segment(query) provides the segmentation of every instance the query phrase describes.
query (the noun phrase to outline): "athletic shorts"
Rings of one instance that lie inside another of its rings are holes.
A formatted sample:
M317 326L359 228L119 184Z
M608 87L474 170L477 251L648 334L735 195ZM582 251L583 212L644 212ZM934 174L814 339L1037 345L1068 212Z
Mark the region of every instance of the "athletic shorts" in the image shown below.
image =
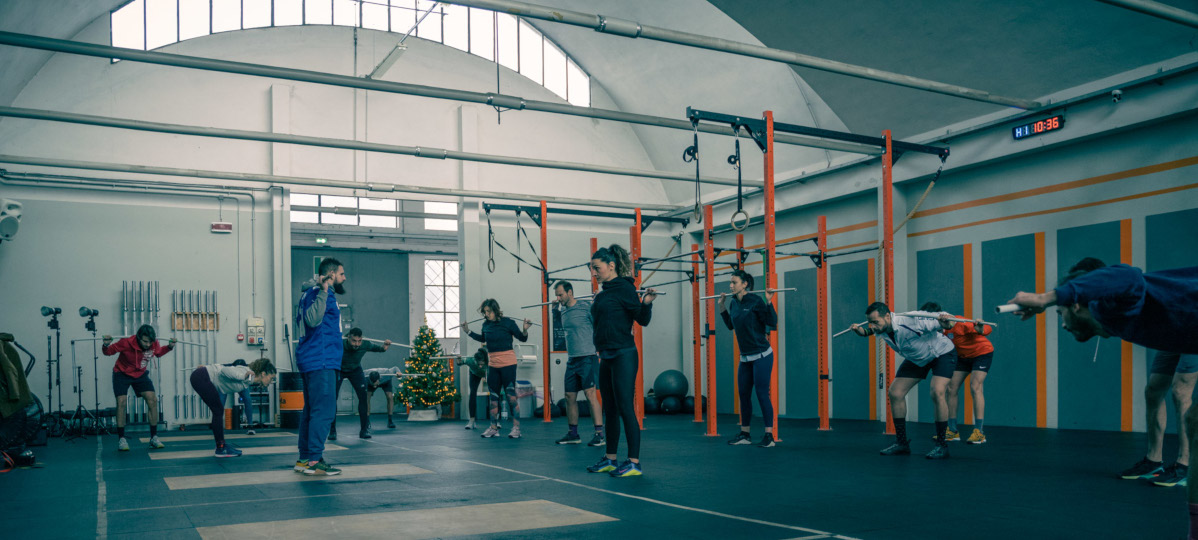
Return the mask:
M1172 352L1158 351L1155 356L1151 368L1151 374L1169 374L1180 373L1185 374L1198 372L1198 355L1184 355Z
M992 362L994 353L990 352L972 358L958 357L954 371L967 373L972 371L989 372Z
M368 385L367 390L372 392L375 390L381 390L385 392L394 393L393 384L393 379L389 379L374 387L369 386L369 382Z
M895 377L922 379L926 378L929 372L936 376L951 378L954 371L957 359L955 351L950 352L940 356L923 366L920 366L908 360L904 360L899 367Z
M135 378L119 371L113 373L112 380L114 396L125 396L131 385L134 390L135 395L139 395L145 392L153 392L155 389L148 372L143 373L140 377Z
M597 355L591 355L587 356L569 358L567 363L564 388L566 393L574 393L591 388L596 388L597 375L599 366L599 359Z

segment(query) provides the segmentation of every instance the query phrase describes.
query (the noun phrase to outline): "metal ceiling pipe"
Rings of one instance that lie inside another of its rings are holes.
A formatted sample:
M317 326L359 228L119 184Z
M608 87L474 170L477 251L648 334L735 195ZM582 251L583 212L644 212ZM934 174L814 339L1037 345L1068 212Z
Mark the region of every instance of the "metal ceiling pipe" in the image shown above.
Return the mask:
M485 163L588 172L693 183L695 179L692 174L633 169L603 165L476 153L421 146L407 146L288 134L164 123L46 110L9 107L0 107L0 116L98 126L133 130L217 138L293 144L318 147L343 149L412 156L429 159L447 159ZM737 179L702 177L701 183L736 186ZM764 185L762 181L744 180L743 185L760 187Z
M518 110L528 110L692 131L693 127L689 121L677 119L528 99L517 96L492 93L482 93L319 72L174 54L130 49L9 32L0 32L0 45L5 45L104 58L117 58L130 61L320 84L497 106ZM777 134L774 142L839 151L876 155L877 149L869 146L788 134ZM698 131L732 137L732 131L719 126L700 126ZM741 136L749 137L748 131L742 131Z
M1158 2L1147 0L1097 0L1101 2L1178 23L1198 29L1198 14Z
M220 179L281 185L311 186L390 193L408 193L484 200L493 199L533 202L545 201L549 203L586 206L591 206L666 212L684 208L677 205L614 202L601 200L461 189L406 185L390 183L345 181L289 176L147 166L9 155L0 154L0 163L6 163L69 169L98 170L134 174L145 174L210 179Z
M826 59L783 50L647 25L603 15L591 14L509 0L447 0L443 2L511 14L518 16L589 28L602 33L632 38L642 38L728 53L800 66L977 101L1025 109L1041 108L1040 102L997 95L984 91Z
M351 207L329 207L293 205L290 206L291 211L328 213L339 215L375 216L420 219L447 219L452 220L457 218L457 214L441 214L418 212L397 211L353 208Z

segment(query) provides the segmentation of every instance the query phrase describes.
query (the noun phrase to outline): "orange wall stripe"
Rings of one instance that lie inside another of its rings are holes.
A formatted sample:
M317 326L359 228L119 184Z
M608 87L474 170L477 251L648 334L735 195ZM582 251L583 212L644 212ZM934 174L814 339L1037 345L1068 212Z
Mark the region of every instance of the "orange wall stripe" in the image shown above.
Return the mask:
M1002 217L994 218L908 234L908 238L935 234L947 231L976 226L999 222L1068 211L1114 203L1167 194L1191 189L1198 188L1198 183L1173 187L1110 199L1081 204Z
M875 386L877 379L878 381L876 354L876 339L869 339L869 406L869 420L877 420L877 390ZM867 263L868 265L867 277L868 281L868 297L871 304L876 301L875 258L869 258Z
M977 207L1078 188L1170 170L1194 165L1198 165L1198 156L1188 158L1088 178L1001 195L974 200L916 212L912 218L919 218L964 209Z
M1047 427L1047 349L1046 345L1047 327L1047 316L1043 313L1036 315L1036 355L1036 405L1037 409L1036 416L1037 427L1043 428ZM1046 272L1045 233L1041 232L1035 234L1035 291L1045 291Z
M963 317L973 319L972 288L973 277L972 272L972 244L963 244L963 276L964 308ZM973 424L973 405L972 396L969 385L970 376L968 373L957 392L964 394L963 405L964 412L963 423L968 424Z
M1131 342L1121 341L1121 431L1133 431L1133 400L1134 396L1133 381L1133 348ZM1120 263L1132 265L1132 225L1130 219L1125 219L1120 221Z

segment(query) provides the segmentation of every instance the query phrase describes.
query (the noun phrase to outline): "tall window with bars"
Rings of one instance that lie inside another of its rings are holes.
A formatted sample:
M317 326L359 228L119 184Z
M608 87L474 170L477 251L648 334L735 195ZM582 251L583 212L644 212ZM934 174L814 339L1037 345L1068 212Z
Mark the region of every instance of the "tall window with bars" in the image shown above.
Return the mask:
M455 339L460 337L459 329L455 328L459 323L459 262L451 260L426 260L424 270L425 318L429 327L441 338Z

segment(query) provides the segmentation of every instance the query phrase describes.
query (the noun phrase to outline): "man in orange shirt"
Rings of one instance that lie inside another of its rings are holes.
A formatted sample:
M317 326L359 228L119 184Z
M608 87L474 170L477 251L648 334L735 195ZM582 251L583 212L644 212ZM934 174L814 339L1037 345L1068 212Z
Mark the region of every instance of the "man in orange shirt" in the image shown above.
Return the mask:
M970 375L970 390L973 397L974 419L974 429L966 442L970 444L982 444L986 442L984 431L984 405L983 384L991 366L994 350L992 343L986 337L993 329L979 320L974 322L961 322L941 321L942 328L955 345L958 358L954 373L946 388L946 398L949 410L949 424L945 437L945 441L960 441L956 415L960 388L965 378ZM935 313L943 311L938 303L928 302L920 310Z

